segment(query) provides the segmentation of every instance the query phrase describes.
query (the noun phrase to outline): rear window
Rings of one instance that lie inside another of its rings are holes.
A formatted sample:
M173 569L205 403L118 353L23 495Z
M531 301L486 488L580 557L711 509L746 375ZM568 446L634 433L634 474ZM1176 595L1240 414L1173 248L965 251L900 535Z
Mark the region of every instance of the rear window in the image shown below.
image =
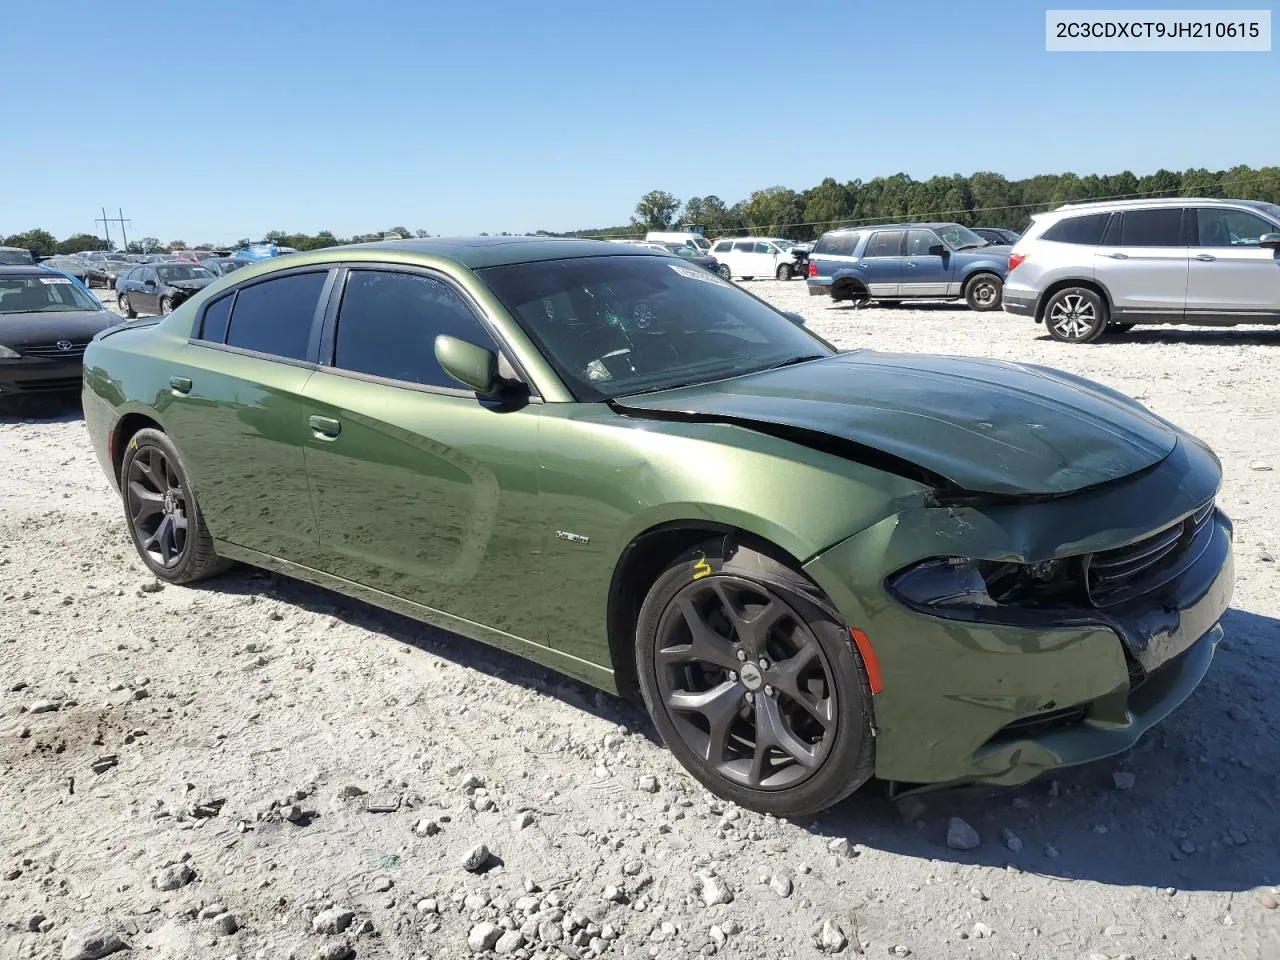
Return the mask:
M1066 218L1055 223L1046 230L1041 239L1050 241L1073 244L1100 245L1111 213L1096 213L1086 215Z
M226 341L229 346L295 360L307 360L311 334L320 295L327 278L327 272L312 272L285 276L241 288L236 298Z
M233 296L227 295L205 307L199 339L212 342L221 343L225 342L231 311Z
M816 254L824 254L836 256L852 256L857 246L860 234L856 233L828 233L820 237L812 252Z

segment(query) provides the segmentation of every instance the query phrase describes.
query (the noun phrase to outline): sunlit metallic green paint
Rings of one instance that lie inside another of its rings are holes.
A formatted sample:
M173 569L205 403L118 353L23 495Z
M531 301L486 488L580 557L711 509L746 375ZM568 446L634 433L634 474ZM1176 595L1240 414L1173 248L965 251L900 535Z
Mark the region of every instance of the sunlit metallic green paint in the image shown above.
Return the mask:
M1040 629L941 620L907 609L886 593L884 578L915 560L939 554L1030 561L1122 545L1180 518L1214 494L1221 471L1202 444L1176 430L1177 446L1161 463L1136 475L1042 503L936 507L935 490L924 482L741 425L626 416L605 404L575 404L568 390L472 270L503 262L619 251L614 247L552 240L533 247L386 244L302 254L246 268L216 283L159 324L95 341L86 356L85 416L98 456L114 476L107 436L141 414L174 437L220 553L326 586L526 656L611 691L620 673L608 637L609 590L621 557L645 532L672 526L744 531L789 553L827 593L847 623L868 633L881 666L885 689L874 701L877 775L893 780L1019 782L1048 768L1121 750L1190 692L1212 656L1213 624L1230 594L1229 561L1205 596L1187 597L1181 622L1155 638L1168 652L1206 638L1140 709L1128 701L1125 662L1116 633L1100 622ZM503 334L512 357L527 374L541 402L510 406L403 387L216 350L188 341L200 304L223 290L279 268L335 263L400 263L439 270L461 286ZM987 741L1003 724L1046 706L1092 701L1088 725L1064 735L991 747ZM312 415L340 420L341 435L326 439L307 426ZM175 375L193 381L189 396L169 387ZM625 585L643 596L647 583Z

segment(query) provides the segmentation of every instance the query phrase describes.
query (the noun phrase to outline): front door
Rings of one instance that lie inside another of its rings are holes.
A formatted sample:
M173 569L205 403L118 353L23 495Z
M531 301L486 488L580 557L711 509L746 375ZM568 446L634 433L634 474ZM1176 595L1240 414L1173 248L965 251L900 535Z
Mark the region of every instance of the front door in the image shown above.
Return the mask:
M435 338L443 333L496 350L494 341L463 295L440 275L402 268L359 266L347 273L339 309L326 330L326 362L306 385L307 472L319 528L323 570L333 575L524 639L542 642L540 559L542 528L538 495L539 404L508 405L480 399L444 374L434 356Z
M1101 245L1094 253L1095 277L1109 293L1112 305L1112 320L1122 322L1126 320L1180 321L1183 315L1187 291L1188 265L1188 248L1183 237L1183 209L1176 207L1159 207L1148 209L1129 210L1112 215Z
M906 248L901 281L901 292L904 297L942 297L948 295L951 281L953 258L948 251L941 255L929 252L931 247L942 246L945 252L946 247L933 231L922 229L907 230Z
M1224 208L1199 208L1189 211L1193 216L1186 309L1186 319L1280 322L1280 251L1260 246L1260 238L1266 233L1280 233L1280 227L1252 213Z
M159 313L157 289L157 275L155 269L150 267L144 267L137 271L130 273L138 281L130 291L129 296L132 306L137 313Z
M196 320L191 343L183 345L179 356L191 359L167 368L162 420L185 460L212 537L274 557L313 566L316 561L317 532L306 480L304 450L308 435L303 388L313 374L322 312L334 270L310 268L243 286L205 305Z
M903 276L903 248L905 241L905 231L901 230L876 231L869 238L860 262L863 267L868 290L872 298L893 298L900 295Z

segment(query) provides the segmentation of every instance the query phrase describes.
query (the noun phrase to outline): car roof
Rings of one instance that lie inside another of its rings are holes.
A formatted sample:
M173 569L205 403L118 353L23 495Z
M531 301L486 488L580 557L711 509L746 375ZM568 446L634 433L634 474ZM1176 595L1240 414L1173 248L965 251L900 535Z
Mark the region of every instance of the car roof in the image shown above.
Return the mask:
M1257 201L1240 200L1227 198L1181 197L1167 197L1161 198L1152 197L1146 198L1115 200L1083 201L1063 204L1056 208L1054 212L1069 210L1094 209L1124 209L1134 207L1152 207L1198 205L1220 206L1257 205Z
M953 221L918 221L916 222L905 222L852 226L835 228L827 233L849 233L887 229L930 228L960 225Z
M302 254L290 254L288 263L299 263L298 257L314 253L327 255L322 259L340 259L341 251L359 251L364 252L384 250L395 256L411 253L447 259L470 269L512 264L596 256L621 256L644 255L650 252L647 248L626 249L626 245L588 239L517 236L438 238L382 241L325 248Z
M27 264L23 265L0 265L0 277L35 277L48 276L51 268L44 268L37 264Z

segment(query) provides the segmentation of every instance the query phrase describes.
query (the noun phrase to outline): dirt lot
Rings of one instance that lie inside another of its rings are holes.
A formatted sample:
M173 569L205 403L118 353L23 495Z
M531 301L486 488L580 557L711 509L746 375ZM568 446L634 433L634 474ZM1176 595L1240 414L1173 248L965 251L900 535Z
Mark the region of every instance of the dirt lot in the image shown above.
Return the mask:
M74 404L0 416L0 957L95 957L118 945L153 958L453 958L490 948L513 957L816 957L820 951L929 958L1273 958L1280 956L1280 744L1275 717L1280 701L1279 331L1139 331L1082 348L1056 344L1028 321L941 305L859 310L808 297L801 282L746 284L844 347L971 354L1057 365L1130 393L1213 444L1226 468L1221 503L1236 522L1238 585L1219 659L1195 697L1128 756L1009 791L952 791L894 805L872 790L814 821L793 824L723 806L695 787L657 743L642 712L504 654L290 580L241 568L201 587L155 589L129 545L116 498L95 462ZM982 841L966 853L945 844L950 818L963 817ZM463 862L483 842L490 856L477 872Z

